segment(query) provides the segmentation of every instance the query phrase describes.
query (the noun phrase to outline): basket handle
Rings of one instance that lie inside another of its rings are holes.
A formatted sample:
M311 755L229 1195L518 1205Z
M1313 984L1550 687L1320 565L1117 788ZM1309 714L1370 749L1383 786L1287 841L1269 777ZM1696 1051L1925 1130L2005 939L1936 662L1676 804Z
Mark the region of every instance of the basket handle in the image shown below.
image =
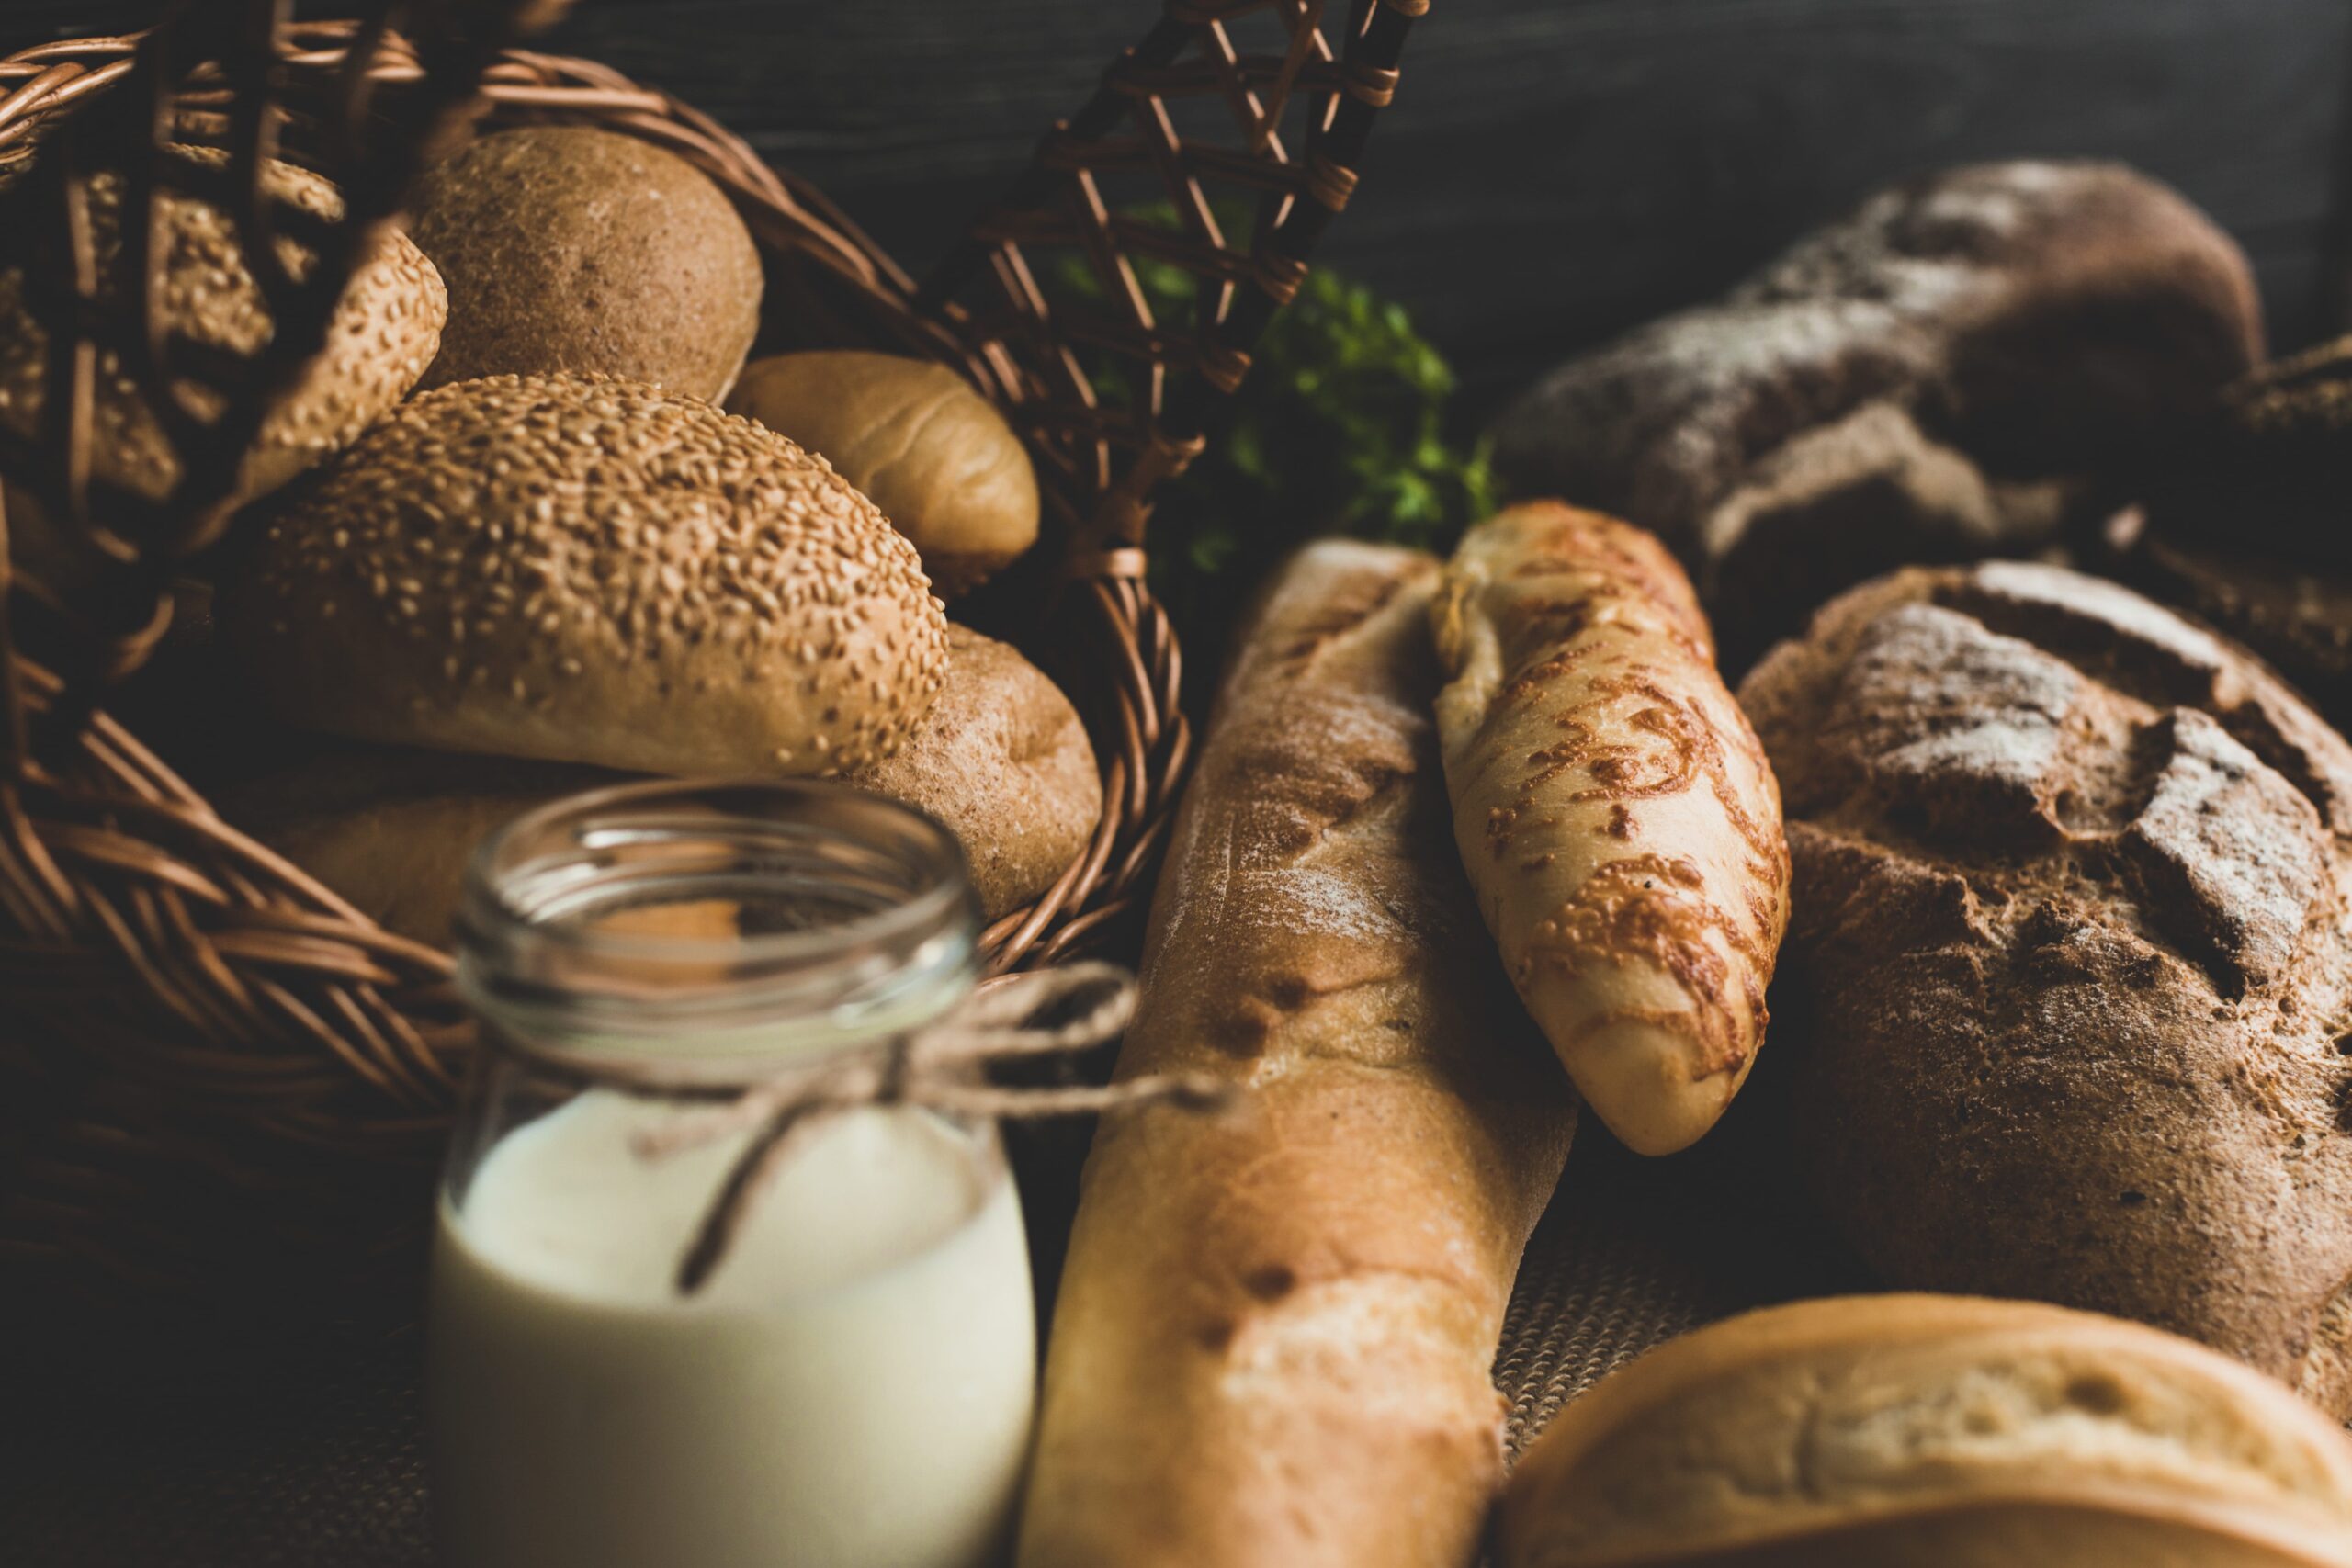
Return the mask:
M1429 0L1346 0L1335 48L1325 24L1339 0L1171 0L1143 40L1114 61L1089 102L1044 137L1029 167L920 288L918 310L965 325L983 342L981 370L1040 457L1046 492L1069 532L1073 576L1136 577L1153 491L1197 457L1215 405L1242 384L1261 333L1306 279L1309 254L1356 188L1356 170L1376 115L1393 98L1405 37ZM1136 275L1142 258L1190 273L1204 303L1189 332L1172 332L1157 320ZM1101 298L1086 301L1054 294L1042 282L1055 251L1081 255ZM1141 185L1175 208L1176 231L1139 223L1112 205L1112 190ZM1227 236L1210 197L1213 189L1250 195L1256 210L1247 236ZM1222 106L1221 136L1186 124ZM1102 396L1106 370L1128 390L1116 407Z

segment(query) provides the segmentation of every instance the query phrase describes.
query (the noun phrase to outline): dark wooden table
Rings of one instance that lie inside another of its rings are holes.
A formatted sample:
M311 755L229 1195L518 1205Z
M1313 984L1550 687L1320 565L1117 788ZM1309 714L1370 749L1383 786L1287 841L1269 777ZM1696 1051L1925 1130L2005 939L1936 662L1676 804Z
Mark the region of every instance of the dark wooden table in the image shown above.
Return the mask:
M2339 168L2352 42L2352 0L1435 0L1411 42L1398 106L1376 131L1363 190L1325 254L1406 300L1456 360L1481 404L1579 346L1720 288L1792 237L1890 177L1954 161L2030 155L2120 157L2176 184L2236 234L2256 261L2278 344L2301 344L2339 318L2326 279L2338 276L2346 182ZM1154 12L1143 0L580 0L548 47L601 59L718 115L769 157L816 179L911 265L932 257ZM138 24L157 0L0 0L0 45Z

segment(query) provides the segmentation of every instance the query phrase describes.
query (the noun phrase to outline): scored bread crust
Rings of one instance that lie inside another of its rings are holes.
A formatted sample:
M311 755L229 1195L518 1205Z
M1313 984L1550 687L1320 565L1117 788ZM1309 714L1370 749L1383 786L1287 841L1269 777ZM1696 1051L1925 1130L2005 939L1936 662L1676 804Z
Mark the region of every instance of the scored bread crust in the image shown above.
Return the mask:
M2187 1339L2116 1319L2021 1302L1901 1294L1818 1300L1746 1314L1673 1341L1612 1375L1566 1410L1521 1460L1499 1514L1504 1568L1589 1568L1632 1563L1750 1568L1807 1562L1900 1562L1920 1568L2061 1562L2162 1563L2184 1568L2352 1565L2352 1440L2280 1384Z
M1106 1119L1088 1164L1048 1352L1041 1421L1018 1561L1025 1568L1432 1568L1469 1562L1503 1465L1502 1407L1489 1374L1517 1260L1564 1163L1575 1115L1570 1089L1508 996L1450 847L1429 706L1437 681L1425 623L1438 564L1419 552L1337 541L1308 547L1278 575L1240 644L1179 816L1148 926L1140 1006L1117 1071L1206 1073L1243 1090L1238 1108L1215 1117L1156 1108Z
M1436 704L1459 850L1510 977L1594 1111L1628 1146L1651 1155L1676 1151L1704 1134L1742 1084L1766 1029L1765 994L1788 915L1788 864L1776 784L1761 749L1714 667L1707 628L1687 578L1653 536L1611 518L1550 502L1516 506L1470 531L1457 549L1432 612L1438 649L1450 680Z
M1757 669L1740 693L1782 781L1796 874L1796 918L1784 955L1784 1004L1805 1016L1792 1078L1798 1146L1822 1203L1875 1270L1897 1286L2028 1296L2135 1318L2205 1341L2284 1380L2340 1417L2352 1414L2352 749L2245 650L2110 582L2045 566L1996 561L1972 568L1905 570L1849 592Z
M888 755L934 700L946 662L945 617L910 545L826 464L785 438L702 402L611 377L492 377L426 392L379 423L288 511L260 529L249 562L222 585L220 625L275 709L296 724L361 739L666 773L841 773Z

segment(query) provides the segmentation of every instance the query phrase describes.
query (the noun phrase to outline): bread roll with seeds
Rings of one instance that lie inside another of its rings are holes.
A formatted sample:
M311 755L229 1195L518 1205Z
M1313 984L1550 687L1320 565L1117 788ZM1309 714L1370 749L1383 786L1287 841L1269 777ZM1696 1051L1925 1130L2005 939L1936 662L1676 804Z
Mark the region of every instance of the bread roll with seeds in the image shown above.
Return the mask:
M241 468L232 506L267 493L343 447L411 389L435 357L448 303L441 276L406 236L388 231L357 268L332 320L323 352L266 419ZM259 350L274 332L265 299L244 262L234 218L209 203L167 191L159 197L163 273L159 301L164 326L207 347L243 355ZM159 501L178 482L182 466L153 409L152 391L124 372L119 355L109 349L99 354L92 454L95 478ZM47 397L47 335L27 310L22 271L0 268L0 423L28 438L37 432ZM132 280L124 276L121 176L100 169L88 181L88 213L100 302L122 305ZM345 208L332 183L295 165L273 162L265 165L264 186L273 197L321 218L339 219ZM190 147L171 149L170 156L199 171L226 165L225 152ZM281 237L277 254L290 272L301 276L315 263L312 253ZM30 525L32 501L12 489L7 502L15 526ZM178 390L198 412L216 412L218 400L185 383Z
M2086 1563L2146 1568L2352 1568L2352 1441L2282 1386L2192 1342L2112 1318L2025 1303L1951 1296L1890 1295L1811 1301L1754 1312L1699 1330L1634 1360L1568 1406L1522 1459L1499 1512L1503 1568L2000 1568Z
M378 425L297 504L261 530L249 563L222 593L220 623L277 712L293 723L360 739L670 773L840 773L888 756L932 704L947 661L945 618L910 546L838 474L786 439L702 402L611 377L495 377L425 393Z
M1308 547L1280 571L1239 645L1182 803L1151 911L1136 1013L1117 1071L1202 1073L1248 1088L1241 1108L1221 1118L1154 1109L1105 1118L1087 1166L1046 1367L1041 1420L1017 1560L1022 1568L1456 1568L1470 1562L1503 1466L1503 1410L1490 1371L1521 1252L1563 1168L1576 1119L1574 1095L1500 980L1451 847L1430 703L1439 679L1426 626L1439 565L1418 551L1333 540Z
M1471 530L1456 551L1432 614L1440 655L1450 678L1437 706L1459 848L1511 978L1592 1109L1629 1147L1654 1155L1683 1148L1709 1129L1744 1080L1766 1026L1765 993L1788 914L1789 865L1776 784L1761 749L1716 671L1708 628L1687 578L1656 538L1620 521L1551 502L1518 506Z

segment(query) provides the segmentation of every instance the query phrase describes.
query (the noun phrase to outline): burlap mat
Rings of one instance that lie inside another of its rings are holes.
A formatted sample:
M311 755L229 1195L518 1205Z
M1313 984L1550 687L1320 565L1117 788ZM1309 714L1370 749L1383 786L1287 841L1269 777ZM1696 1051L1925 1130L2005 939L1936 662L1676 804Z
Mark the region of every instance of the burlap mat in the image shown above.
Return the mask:
M421 1431L420 1348L413 1337L356 1347L162 1348L162 1330L113 1329L101 1355L51 1358L11 1373L0 1407L0 1561L12 1568L426 1568L433 1561ZM1529 1249L1496 1375L1511 1405L1514 1450L1570 1399L1623 1360L1679 1332L1746 1307L1849 1286L1854 1274L1809 1226L1780 1179L1781 1160L1731 1137L1668 1161L1642 1161L1592 1133L1581 1136L1558 1195Z

